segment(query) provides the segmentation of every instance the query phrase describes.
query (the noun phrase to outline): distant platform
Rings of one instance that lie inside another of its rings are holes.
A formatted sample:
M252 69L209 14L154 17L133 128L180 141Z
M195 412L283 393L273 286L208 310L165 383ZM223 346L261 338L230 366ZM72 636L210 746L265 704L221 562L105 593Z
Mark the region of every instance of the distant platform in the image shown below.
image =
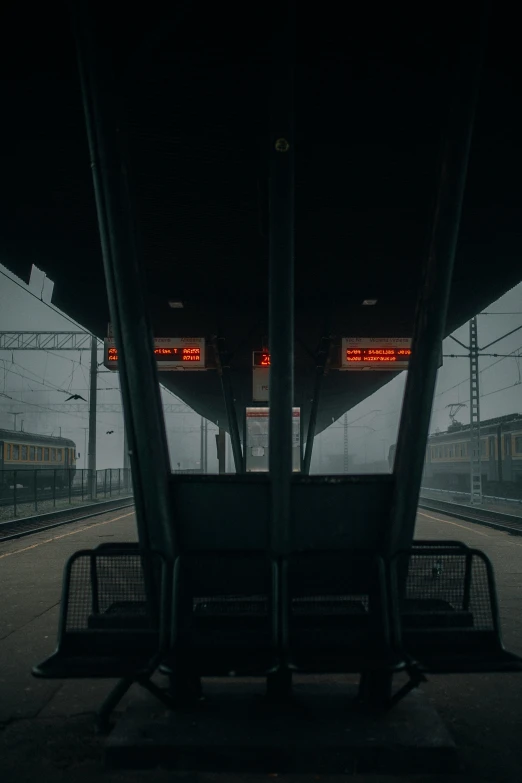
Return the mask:
M111 767L130 769L159 766L196 772L252 773L269 774L307 773L328 774L385 773L390 774L455 772L458 768L458 756L455 744L435 709L420 690L411 694L392 710L378 712L365 710L356 700L357 686L354 678L317 676L295 677L293 699L285 705L271 703L264 697L264 682L251 679L209 680L204 683L205 700L190 708L170 712L158 707L158 703L146 694L136 698L110 734L105 749L106 762Z

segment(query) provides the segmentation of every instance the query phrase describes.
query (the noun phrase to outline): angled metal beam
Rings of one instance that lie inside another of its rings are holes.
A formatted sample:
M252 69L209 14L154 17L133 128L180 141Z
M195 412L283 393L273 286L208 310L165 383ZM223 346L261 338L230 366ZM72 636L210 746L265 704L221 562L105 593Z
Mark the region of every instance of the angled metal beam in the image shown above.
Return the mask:
M88 0L74 0L70 5L77 52L81 87L110 313L119 355L121 388L129 446L140 544L145 548L154 548L172 560L176 554L174 522L171 516L168 480L170 465L156 364L154 357L152 329L146 303L136 240L136 228L118 111L118 94L111 66L110 43L101 35L102 19L93 17L98 5Z
M486 42L488 3L481 3L465 31L467 37L460 53L460 59L453 81L454 91L453 102L446 131L430 245L423 284L416 311L411 361L408 372L397 444L394 470L395 486L389 530L383 545L388 553L410 546L413 536L430 419L440 353L441 342L443 338L470 151L471 140Z
M320 394L324 375L329 358L331 342L331 337L326 337L321 340L321 344L316 358L316 371L313 395L309 420L303 464L302 470L304 474L309 474L310 470L318 411Z

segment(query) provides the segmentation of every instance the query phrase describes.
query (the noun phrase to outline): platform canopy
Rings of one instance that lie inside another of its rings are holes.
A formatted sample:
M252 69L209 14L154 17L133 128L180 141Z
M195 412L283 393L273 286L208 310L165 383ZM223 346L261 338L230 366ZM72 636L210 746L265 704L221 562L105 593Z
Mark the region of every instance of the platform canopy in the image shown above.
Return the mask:
M331 0L318 6L299 4L297 34L296 115L296 347L295 404L306 411L312 394L317 348L324 335L349 336L410 337L434 204L442 134L447 116L454 60L470 14L476 13L476 4L443 2L429 7L413 3L343 7ZM239 409L252 403L252 352L266 346L268 327L268 160L270 31L278 3L152 3L141 4L98 3L98 22L109 45L118 76L149 305L157 337L220 336L231 355L232 384ZM53 303L101 337L105 335L109 318L90 166L73 40L66 4L37 4L28 15L22 5L11 4L3 28L9 31L9 61L2 70L0 262L27 281L33 262L55 281ZM507 1L494 4L488 53L475 129L447 327L449 333L521 280L522 231L520 223L522 160L517 26L506 24ZM395 376L393 372L332 372L324 380L316 432ZM224 424L226 413L217 372L161 373L161 381L202 414Z

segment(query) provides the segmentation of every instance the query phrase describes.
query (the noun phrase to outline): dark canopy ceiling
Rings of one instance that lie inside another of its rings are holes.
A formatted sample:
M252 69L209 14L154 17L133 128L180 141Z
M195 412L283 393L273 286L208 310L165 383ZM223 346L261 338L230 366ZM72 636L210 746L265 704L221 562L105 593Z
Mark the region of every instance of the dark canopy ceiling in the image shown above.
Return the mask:
M448 109L456 51L466 35L478 4L340 4L330 1L320 4L298 4L296 96L296 403L307 406L314 370L313 353L322 335L409 336L433 210L441 136ZM267 332L267 176L271 30L278 3L153 2L145 4L94 3L98 26L110 48L119 84L148 300L157 336L220 334L234 353L232 364L238 405L250 401L249 353L260 347ZM0 261L25 280L33 262L55 281L54 304L103 337L109 320L75 53L65 4L39 4L29 11L13 3L3 29L9 31L10 49L2 71ZM448 322L448 333L522 279L522 232L520 219L522 162L518 31L506 21L507 3L496 2L491 20L489 47L473 144ZM331 373L326 379L318 426L322 428L391 378L389 373ZM161 380L208 418L225 420L217 376L211 373L164 373ZM169 298L184 300L184 310L169 309ZM377 307L362 307L363 298L378 298Z

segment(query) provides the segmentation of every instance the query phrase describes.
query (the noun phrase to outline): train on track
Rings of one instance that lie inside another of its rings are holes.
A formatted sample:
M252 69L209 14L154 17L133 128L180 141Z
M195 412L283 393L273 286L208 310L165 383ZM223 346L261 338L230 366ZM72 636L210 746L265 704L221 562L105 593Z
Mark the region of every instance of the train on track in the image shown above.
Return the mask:
M512 497L522 497L522 414L517 413L481 421L480 427L481 459L483 491L488 494ZM470 426L454 422L446 432L435 433L429 436L427 445L424 469L423 486L458 491L470 491ZM395 444L389 450L389 464L392 469L395 453Z
M12 484L16 474L16 484L21 487L33 483L36 469L37 482L39 486L46 486L55 482L57 487L64 487L73 479L76 468L76 444L71 440L66 438L49 436L25 432L0 429L0 484Z

